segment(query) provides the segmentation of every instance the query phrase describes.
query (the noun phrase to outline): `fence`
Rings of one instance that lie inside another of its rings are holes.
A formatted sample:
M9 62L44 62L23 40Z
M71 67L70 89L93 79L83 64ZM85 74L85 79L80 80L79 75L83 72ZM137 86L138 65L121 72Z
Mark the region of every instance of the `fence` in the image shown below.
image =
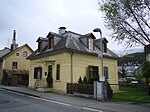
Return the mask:
M94 85L92 84L83 84L71 83L67 83L67 93L69 94L73 94L74 92L86 94L94 95Z
M125 84L119 84L120 88L122 86L126 86L136 88L147 88L149 86L147 84L143 84L137 83L133 84L129 83L131 84L123 83Z

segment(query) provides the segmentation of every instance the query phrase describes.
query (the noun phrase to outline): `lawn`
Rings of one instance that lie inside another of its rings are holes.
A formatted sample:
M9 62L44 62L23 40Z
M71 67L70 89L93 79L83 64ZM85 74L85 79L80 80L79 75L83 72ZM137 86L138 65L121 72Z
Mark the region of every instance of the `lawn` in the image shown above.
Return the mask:
M118 93L114 93L113 100L114 101L121 101L136 102L140 102L138 101L146 102L150 102L150 96L148 94L148 90L145 88L135 88L127 86L121 86L120 88L120 92Z

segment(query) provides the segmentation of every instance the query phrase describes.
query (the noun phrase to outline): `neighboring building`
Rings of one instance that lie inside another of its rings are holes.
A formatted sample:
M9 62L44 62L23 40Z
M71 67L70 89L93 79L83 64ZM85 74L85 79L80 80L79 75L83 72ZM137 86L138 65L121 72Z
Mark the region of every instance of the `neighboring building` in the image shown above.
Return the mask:
M2 69L3 64L2 61L3 63L2 57L4 56L10 52L10 49L6 47L4 49L0 50L0 84L2 81L3 67Z
M16 86L20 84L25 85L27 86L28 84L29 71L30 65L30 61L25 59L27 58L27 57L33 53L33 50L28 46L30 45L25 44L19 47L18 48L18 44L16 44L16 36L15 38L16 33L14 29L13 39L12 40L11 48L12 49L6 48L0 51L0 80L2 80L2 83L6 85L9 85Z
M150 44L144 47L145 56L145 60L150 61Z
M67 83L77 83L77 80L78 82L80 75L83 79L84 76L92 77L95 74L99 74L101 77L101 63L99 58L98 60L98 52L100 52L100 39L96 39L94 35L91 33L89 33L85 35L78 34L70 31L66 31L64 27L60 27L59 34L54 33L50 31L46 37L47 38L40 37L37 39L38 45L38 49L31 55L28 58L31 62L29 81L29 87L35 88L37 80L40 84L44 84L45 81L47 76L50 75L52 79L51 82L53 86L51 86L51 90L55 92L65 93L66 95L67 91ZM108 42L105 37L104 39L103 37L103 55L104 69L104 73L106 78L110 83L111 84L118 84L118 83L117 60L118 56L106 47ZM116 92L120 89L118 85L111 85L114 92Z

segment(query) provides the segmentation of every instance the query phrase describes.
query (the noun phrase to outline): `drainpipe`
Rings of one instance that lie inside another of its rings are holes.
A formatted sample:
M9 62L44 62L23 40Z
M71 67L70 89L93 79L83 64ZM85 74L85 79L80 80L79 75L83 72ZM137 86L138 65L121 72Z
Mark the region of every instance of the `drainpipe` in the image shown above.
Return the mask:
M74 50L72 53L71 51L71 84L73 83L73 56L75 52ZM71 92L72 94L73 92L73 85L71 85Z

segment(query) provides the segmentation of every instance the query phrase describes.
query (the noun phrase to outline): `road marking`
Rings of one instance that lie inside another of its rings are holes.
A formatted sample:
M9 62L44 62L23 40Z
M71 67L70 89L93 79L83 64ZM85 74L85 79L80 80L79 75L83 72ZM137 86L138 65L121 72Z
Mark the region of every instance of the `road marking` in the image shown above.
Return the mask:
M73 105L66 103L61 102L53 100L41 98L39 97L31 96L20 93L18 93L16 92L3 89L1 90L7 91L11 93L23 96L27 96L31 98L40 100L50 102L57 104L68 106L73 106ZM99 110L87 107L80 107L84 110L88 110L96 112L104 112L101 110Z
M35 97L33 96L29 96L29 97L40 100L50 102L63 105L68 106L72 106L70 104L61 102L56 101L47 99Z
M96 112L104 112L102 110L92 109L93 108L81 107L85 110L88 110Z
M5 90L5 91L15 94L23 96L28 96L28 97L40 100L54 103L63 105L68 106L72 106L69 104L65 103L52 100L41 98L33 96L26 95L21 93L13 92L14 91ZM4 90L4 89L3 88L3 90Z

